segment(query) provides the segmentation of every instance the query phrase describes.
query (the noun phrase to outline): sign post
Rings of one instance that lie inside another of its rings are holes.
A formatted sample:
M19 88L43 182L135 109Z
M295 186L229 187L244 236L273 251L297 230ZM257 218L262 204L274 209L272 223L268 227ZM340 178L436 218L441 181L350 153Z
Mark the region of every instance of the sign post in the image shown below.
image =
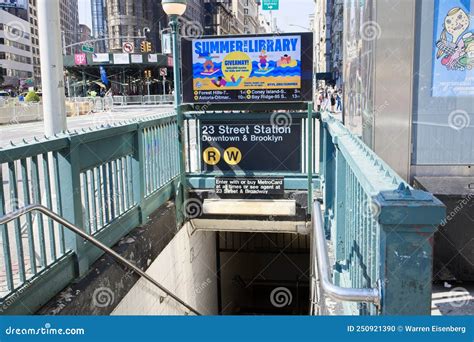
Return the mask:
M160 68L160 76L162 76L163 95L166 95L166 78L168 70L167 68Z

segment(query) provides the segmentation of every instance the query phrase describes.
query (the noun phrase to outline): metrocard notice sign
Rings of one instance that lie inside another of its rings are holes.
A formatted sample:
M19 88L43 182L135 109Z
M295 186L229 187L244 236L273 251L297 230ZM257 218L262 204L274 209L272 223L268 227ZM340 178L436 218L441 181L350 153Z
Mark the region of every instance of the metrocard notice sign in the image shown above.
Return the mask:
M312 33L296 33L292 34L269 35L210 37L182 41L184 92L184 102L207 104L215 103L252 102L300 102L311 101L312 79Z

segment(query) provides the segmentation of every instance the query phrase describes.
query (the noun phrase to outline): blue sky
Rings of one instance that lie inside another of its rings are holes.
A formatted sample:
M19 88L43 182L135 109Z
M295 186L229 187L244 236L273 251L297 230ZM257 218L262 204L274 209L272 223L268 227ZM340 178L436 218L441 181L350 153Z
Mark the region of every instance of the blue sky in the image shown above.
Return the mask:
M273 17L277 19L278 26L282 31L287 32L303 31L302 27L297 27L291 26L291 24L298 25L308 28L309 26L309 15L314 12L314 0L280 0L280 9L277 11L273 11ZM90 4L90 0L78 0L80 22L89 26L91 26ZM264 11L264 16L265 14L269 20L270 17L269 12Z

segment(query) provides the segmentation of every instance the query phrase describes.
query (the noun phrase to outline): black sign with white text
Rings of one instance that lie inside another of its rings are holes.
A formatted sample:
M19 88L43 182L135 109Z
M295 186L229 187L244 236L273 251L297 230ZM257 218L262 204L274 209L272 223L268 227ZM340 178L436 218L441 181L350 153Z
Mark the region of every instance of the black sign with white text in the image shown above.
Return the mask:
M234 178L228 177L217 177L215 180L215 193L220 196L225 197L239 197L246 196L244 197L275 196L280 196L284 194L284 178L246 178L238 177Z
M229 120L216 122L203 120L201 124L201 144L202 170L207 172L218 171L244 171L287 172L301 172L302 157L301 152L301 129L302 121L294 119L284 125L273 124L268 120L252 120L244 122Z

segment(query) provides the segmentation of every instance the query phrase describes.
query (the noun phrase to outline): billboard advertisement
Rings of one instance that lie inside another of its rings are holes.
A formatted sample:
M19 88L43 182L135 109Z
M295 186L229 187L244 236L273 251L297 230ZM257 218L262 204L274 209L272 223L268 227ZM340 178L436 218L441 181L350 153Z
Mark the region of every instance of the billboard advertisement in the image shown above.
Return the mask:
M27 9L28 7L28 1L26 0L0 0L0 8L16 8Z
M312 95L312 78L313 40L312 33L293 33L291 34L234 36L218 37L207 37L190 40L183 39L182 46L184 102L189 103L223 103L246 102L300 102L311 101Z
M468 0L435 0L435 10L433 51L433 76L432 97L445 97L474 96L474 19L472 9L474 5L474 1Z

